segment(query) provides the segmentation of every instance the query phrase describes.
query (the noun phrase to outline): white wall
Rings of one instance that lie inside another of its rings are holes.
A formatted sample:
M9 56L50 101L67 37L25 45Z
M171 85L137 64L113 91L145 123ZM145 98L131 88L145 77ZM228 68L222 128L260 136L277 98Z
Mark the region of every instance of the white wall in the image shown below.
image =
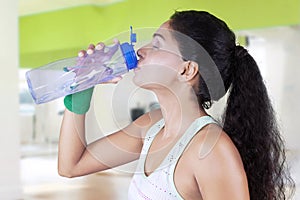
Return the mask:
M249 52L251 53L258 63L265 81L275 110L278 116L280 128L288 149L295 151L299 151L300 149L299 143L300 139L300 135L298 130L300 107L299 103L300 101L300 55L300 48L299 44L300 38L300 26L295 26L293 27L279 27L261 30L254 30L245 32L247 35L251 35L250 40Z
M19 136L18 103L18 29L17 0L11 0L9 1L1 2L0 11L0 65L1 71L0 86L1 90L0 107L0 124L1 122L0 141L0 199L7 200L20 199L21 195L19 162Z
M118 84L105 84L95 88L92 102L95 113L96 120L101 132L105 134L113 132L120 129L127 125L131 122L130 111L132 108L136 108L138 107L144 109L147 113L149 110L149 105L154 102L157 102L156 96L151 92L147 90L137 87L132 81L133 76L133 72L128 72Z
M283 41L284 45L283 46L285 53L285 57L284 66L282 95L280 109L283 133L286 138L287 144L290 149L294 149L300 152L300 148L299 143L300 139L299 128L300 101L300 41L300 26L296 29L291 28L289 32L285 32L285 36Z

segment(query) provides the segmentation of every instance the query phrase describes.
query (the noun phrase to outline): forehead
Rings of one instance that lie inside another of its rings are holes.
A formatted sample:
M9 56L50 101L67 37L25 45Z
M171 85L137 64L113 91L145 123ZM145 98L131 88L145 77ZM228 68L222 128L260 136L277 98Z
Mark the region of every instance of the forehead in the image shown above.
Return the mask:
M164 39L164 42L169 45L173 45L172 46L177 44L177 41L175 40L174 33L175 32L171 27L169 24L169 21L167 21L163 23L156 31L153 35L153 37L158 36L159 36Z
M153 35L153 37L155 37L157 36L163 39L163 46L165 49L169 49L169 51L171 51L175 53L180 54L179 52L178 43L174 36L175 31L172 29L169 23L169 21L166 21L159 27Z
M170 25L170 20L169 20L165 22L160 26L160 28L167 29L172 29Z
M171 36L171 32L172 30L169 24L169 21L164 22L157 30L156 33L157 33L159 34L168 37L166 36L170 37Z

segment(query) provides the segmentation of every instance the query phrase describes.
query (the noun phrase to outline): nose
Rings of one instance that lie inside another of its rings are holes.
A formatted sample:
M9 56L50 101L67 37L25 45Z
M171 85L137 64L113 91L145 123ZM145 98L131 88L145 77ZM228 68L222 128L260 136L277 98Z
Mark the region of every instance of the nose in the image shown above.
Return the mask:
M137 50L137 56L140 58L138 59L143 59L144 57L145 51L144 53L143 47Z
M145 57L147 53L147 48L149 50L150 49L149 46L151 45L147 44L143 46L137 50L137 57L138 55L139 59L141 59L145 58Z

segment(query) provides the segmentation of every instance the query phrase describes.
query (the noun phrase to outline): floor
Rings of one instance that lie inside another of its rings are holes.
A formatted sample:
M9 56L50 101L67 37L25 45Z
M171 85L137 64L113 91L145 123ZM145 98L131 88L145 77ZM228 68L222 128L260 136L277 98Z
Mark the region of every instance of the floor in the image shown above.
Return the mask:
M44 154L33 155L33 153L27 146L27 155L22 157L21 162L21 177L23 188L23 200L97 200L101 199L110 200L122 200L127 199L127 191L131 180L131 176L127 174L122 174L113 170L108 171L82 177L74 178L65 178L58 175L57 170L57 154L50 147L50 153L45 151L38 151ZM39 148L40 147L32 147L31 150ZM28 152L32 152L29 157Z
M33 146L23 146L23 155L21 161L21 176L23 188L23 200L97 200L101 199L110 200L123 200L127 199L127 193L131 178L130 175L114 170L108 170L108 171L82 177L74 178L68 178L60 177L57 172L57 149L55 145L42 146L37 145ZM291 169L292 175L296 183L300 188L300 153L289 153L288 157L292 165ZM300 200L300 192L298 189L293 199L296 200Z

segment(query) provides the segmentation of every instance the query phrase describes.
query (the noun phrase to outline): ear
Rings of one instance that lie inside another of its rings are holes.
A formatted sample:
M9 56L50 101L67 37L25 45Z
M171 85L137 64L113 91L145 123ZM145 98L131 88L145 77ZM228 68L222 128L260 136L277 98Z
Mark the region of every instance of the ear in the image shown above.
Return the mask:
M184 62L181 66L179 70L179 75L178 73L179 79L179 80L186 81L190 81L194 79L198 73L199 72L199 68L197 67L199 67L197 63L193 61L188 61Z

